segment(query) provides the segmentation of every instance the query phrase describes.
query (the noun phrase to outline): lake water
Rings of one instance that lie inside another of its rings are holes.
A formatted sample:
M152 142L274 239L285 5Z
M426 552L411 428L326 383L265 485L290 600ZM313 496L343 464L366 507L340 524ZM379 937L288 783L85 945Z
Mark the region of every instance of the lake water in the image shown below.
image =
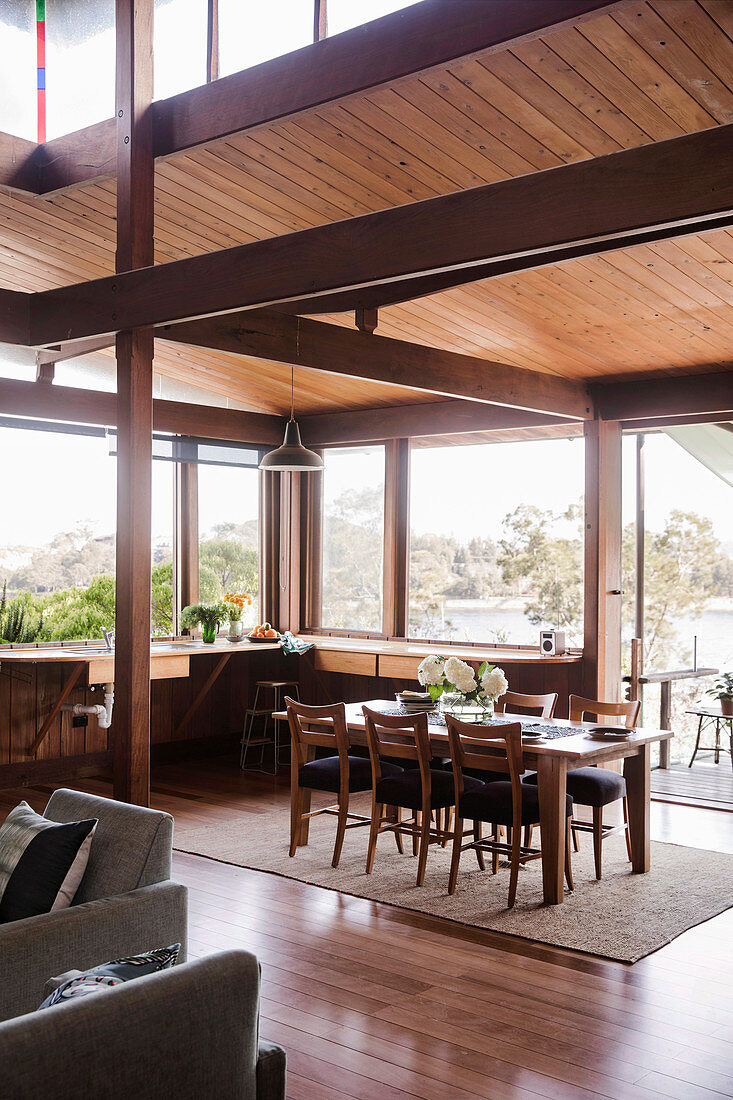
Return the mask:
M454 600L445 602L445 620L453 626L453 641L496 641L498 634L506 636L501 639L516 644L538 645L540 627L530 623L521 607L505 601L491 603L487 602ZM729 606L707 610L696 619L683 619L678 622L676 652L671 655L671 666L679 667L680 654L691 662L693 638L697 634L698 666L716 667L723 670L733 667L733 600ZM548 629L554 624L547 624Z

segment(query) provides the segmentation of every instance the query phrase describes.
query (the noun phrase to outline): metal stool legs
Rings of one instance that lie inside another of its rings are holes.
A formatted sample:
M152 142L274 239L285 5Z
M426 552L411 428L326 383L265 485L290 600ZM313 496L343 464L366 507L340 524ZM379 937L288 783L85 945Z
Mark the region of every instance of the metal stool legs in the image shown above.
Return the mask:
M245 720L240 749L240 769L260 772L266 774L276 775L282 763L281 754L280 721L272 719L272 712L282 710L282 688L278 686L272 687L257 683L253 706L245 711ZM272 708L258 706L261 691L272 690L274 697ZM247 756L250 748L260 748L259 759L255 765L247 767ZM273 745L273 767L271 771L264 766L265 750L268 745ZM255 735L255 722L258 717L264 718L261 735ZM290 690L293 697L299 702L299 689L297 684L291 684ZM268 732L271 719L273 723L272 737Z

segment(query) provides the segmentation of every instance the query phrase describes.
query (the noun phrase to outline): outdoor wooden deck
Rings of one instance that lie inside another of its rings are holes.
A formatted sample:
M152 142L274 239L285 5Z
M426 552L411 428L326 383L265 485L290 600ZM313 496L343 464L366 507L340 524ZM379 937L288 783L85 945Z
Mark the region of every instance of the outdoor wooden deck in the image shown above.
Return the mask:
M722 754L719 765L713 764L712 755L697 759L691 769L685 764L674 764L669 770L657 769L652 770L651 784L652 799L657 801L674 802L691 805L698 805L733 811L733 770L728 754Z

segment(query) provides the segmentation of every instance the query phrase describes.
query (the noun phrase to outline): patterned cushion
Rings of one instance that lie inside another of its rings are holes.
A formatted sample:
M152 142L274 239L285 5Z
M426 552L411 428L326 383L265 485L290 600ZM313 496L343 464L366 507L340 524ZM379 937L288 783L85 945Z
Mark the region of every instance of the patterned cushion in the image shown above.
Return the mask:
M93 819L58 825L35 813L25 801L10 812L0 830L0 923L18 920L70 906L84 874L97 821Z
M301 786L311 789L338 793L340 784L340 765L338 755L306 763L299 770L299 781ZM371 790L372 785L371 760L349 755L349 789L350 793ZM395 765L382 761L382 776L401 774L402 769Z
M602 768L587 767L569 771L567 775L567 790L574 803L595 807L601 807L623 798L626 793L626 785L624 777L617 772ZM527 782L537 784L537 774L527 778Z
M41 1003L39 1010L60 1004L64 1004L90 994L100 992L125 982L172 967L176 963L182 944L177 943L167 948L162 948L140 955L117 959L90 969L64 982Z
M461 801L459 814L462 818L487 822L503 825L511 825L513 821L513 802L511 781L499 781L484 785L481 791L474 793L467 790ZM537 787L523 783L521 787L522 791L522 807L521 820L523 825L533 825L539 823L539 800ZM572 798L568 795L566 799L566 817L572 816Z
M376 789L377 802L389 805L394 805L420 811L422 804L422 783L419 771L410 771L396 777L384 778L378 783ZM431 796L430 803L432 810L453 805L455 800L453 775L443 770L431 770ZM466 778L466 790L480 790L484 784L470 778Z

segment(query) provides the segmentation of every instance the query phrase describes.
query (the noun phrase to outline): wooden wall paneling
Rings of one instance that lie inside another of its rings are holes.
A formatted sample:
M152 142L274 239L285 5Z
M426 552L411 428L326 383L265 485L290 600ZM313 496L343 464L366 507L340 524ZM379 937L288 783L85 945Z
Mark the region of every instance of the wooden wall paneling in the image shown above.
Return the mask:
M301 558L302 554L301 479L320 475L314 474L285 473L280 475L281 480L280 493L280 536L278 585L279 589L279 620L277 624L273 623L280 630L289 630L296 634L301 630Z
M150 650L151 498L153 409L153 330L134 327L118 332L116 342L118 395L117 520L116 565L117 594L116 611L116 674L114 727L114 789L117 800L149 805L150 765ZM154 192L151 107L153 88L153 0L116 0L117 56L116 74L117 140L117 237L116 270L123 273L154 263L153 200Z
M385 449L384 545L383 580L383 608L382 631L389 636L406 637L408 624L409 568L410 441L406 438L388 440Z
M10 764L29 760L28 751L36 735L37 718L38 666L34 666L27 674L25 668L22 673L13 670L11 689Z
M619 422L596 420L585 426L585 565L584 588L584 693L586 697L614 701L621 698L621 505L622 480L621 467L621 430Z
M3 670L0 663L0 765L9 764L11 757L11 677L9 672Z
M44 668L39 668L37 678L36 720L38 730L43 725L51 713L62 689L63 682L66 678L66 671L56 666L52 666ZM36 755L37 760L58 757L61 753L61 714L55 718L51 727L38 749Z
M170 679L151 681L151 743L160 743L170 741L172 736L173 694L181 681Z

